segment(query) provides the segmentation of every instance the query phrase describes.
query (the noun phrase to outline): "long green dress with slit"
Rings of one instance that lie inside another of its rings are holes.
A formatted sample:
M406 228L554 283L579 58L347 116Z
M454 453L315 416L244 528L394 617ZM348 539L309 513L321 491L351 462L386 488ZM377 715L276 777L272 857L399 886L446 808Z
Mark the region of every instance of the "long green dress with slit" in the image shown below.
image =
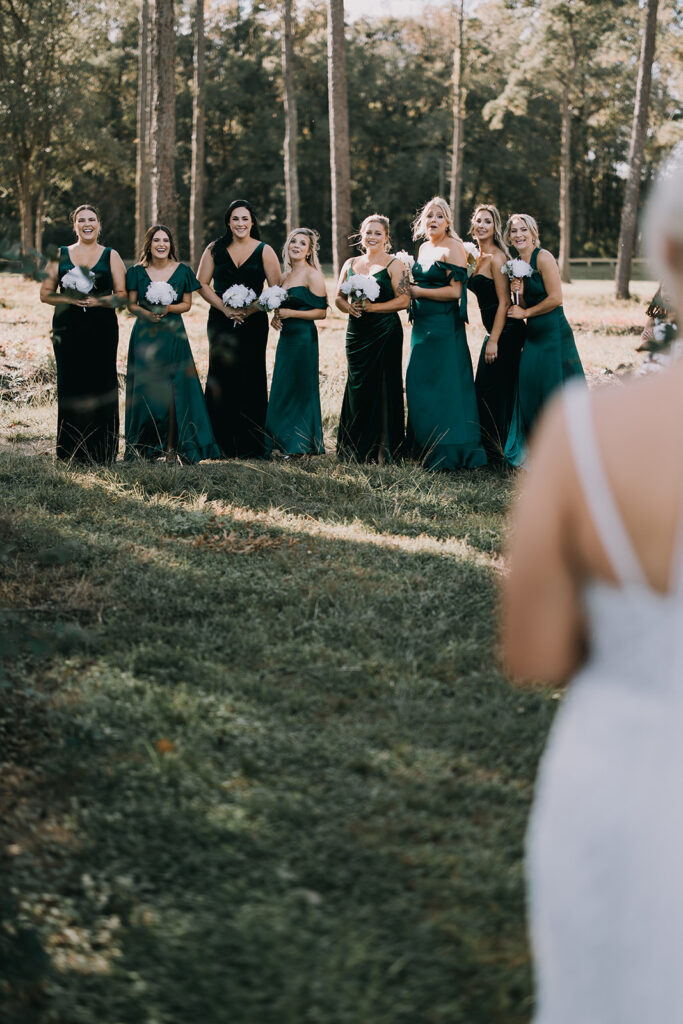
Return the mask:
M543 408L552 394L568 380L574 377L584 378L584 372L576 347L572 330L565 316L563 306L559 306L549 312L527 319L526 337L520 363L517 399L505 448L505 458L511 466L522 466L526 458L527 440ZM524 299L527 307L535 306L547 297L541 273L537 268L537 258L541 248L536 248L531 257L532 275L524 280Z
M346 334L347 378L338 431L337 452L340 458L365 462L395 462L402 456L404 440L404 416L402 366L403 328L398 312L373 313L365 312L359 317L349 317ZM389 302L395 297L392 280L386 267L373 274L380 286L377 303ZM347 276L354 274L352 263Z
M138 318L132 332L129 346L127 370L125 432L126 441L125 460L138 458L153 459L163 456L169 448L176 452L183 462L195 463L204 459L220 459L220 451L214 439L203 394L182 317L179 313L168 313L157 324ZM168 280L181 302L183 294L198 290L200 285L190 268L180 263ZM145 294L151 282L146 269L139 264L128 269L126 276L126 290L137 292L139 304L145 305Z
M440 301L424 298L414 299L411 304L412 330L410 355L406 376L406 393L408 409L407 445L411 454L430 470L448 470L484 466L487 461L482 444L471 360L466 336L467 308L466 269L437 261L425 269L417 261L412 268L415 284L425 289L446 287L452 280L462 281L462 291L460 300Z
M508 319L499 337L497 358L492 362L486 362L485 356L487 343L498 311L499 303L495 282L485 274L474 274L468 281L467 286L477 297L482 321L487 332L481 350L475 377L475 390L477 399L482 441L489 463L501 463L504 459L504 449L510 427L516 399L520 357L525 337L525 325L523 321Z
M266 419L266 455L276 448L285 454L324 454L319 388L319 361L318 336L315 321L298 318L283 319L277 350ZM288 292L282 307L299 310L326 309L327 298L318 296L304 286L293 286Z
M52 337L57 373L58 422L57 429L57 456L60 460L106 464L116 460L119 438L118 386L117 366L118 322L114 308L100 307L84 308L67 303L55 307L52 325ZM94 278L93 298L113 295L114 288L111 270L111 248L106 247L91 270ZM74 268L68 247L60 247L57 290L62 291L61 281L65 274Z

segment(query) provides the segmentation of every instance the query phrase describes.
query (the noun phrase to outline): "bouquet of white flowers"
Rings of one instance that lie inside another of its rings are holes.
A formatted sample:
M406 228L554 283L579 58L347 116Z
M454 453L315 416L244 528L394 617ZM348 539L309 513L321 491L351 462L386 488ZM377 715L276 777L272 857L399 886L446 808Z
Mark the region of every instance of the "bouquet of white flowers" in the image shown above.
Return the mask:
M278 310L287 297L287 290L279 286L271 286L264 289L258 299L258 307L266 312L270 312Z
M479 248L476 244L469 242L464 242L463 245L467 255L467 276L470 277L474 272L475 267L480 254Z
M667 345L676 340L678 331L677 324L656 318L653 330L653 336L655 341L662 345Z
M506 261L501 268L501 272L507 275L510 280L518 279L528 277L533 273L533 269L529 263L524 260L517 258L513 258ZM519 305L519 290L514 291L515 299L515 304Z
M247 286L239 284L235 284L228 288L221 296L224 305L232 309L241 309L249 307L255 301L257 297L255 292ZM234 320L235 327L239 325L239 320Z
M150 283L145 294L145 302L150 311L157 314L161 314L165 312L168 306L176 302L178 298L177 294L171 285L167 282L153 282Z
M409 273L411 272L415 262L415 258L411 254L404 250L401 250L395 254L397 259L404 265Z
M378 296L380 292L380 285L374 276L369 275L353 274L344 281L340 288L341 292L346 296L350 302L360 302L363 310L365 307L366 300L374 301Z
M87 268L74 267L64 274L61 280L61 285L64 293L69 297L81 300L93 290L95 283L95 276L93 272ZM87 312L86 306L82 311Z

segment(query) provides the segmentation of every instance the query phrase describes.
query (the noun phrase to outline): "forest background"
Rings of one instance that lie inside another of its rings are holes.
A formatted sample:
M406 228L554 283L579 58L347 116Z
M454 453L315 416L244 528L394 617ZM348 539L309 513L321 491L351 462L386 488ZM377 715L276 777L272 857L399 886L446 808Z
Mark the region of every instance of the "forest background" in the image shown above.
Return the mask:
M561 174L564 136L567 178L565 252L578 257L616 257L627 173L645 5L637 0L457 0L452 4L425 5L419 17L347 16L345 65L348 94L351 225L375 210L391 218L395 248L411 248L410 223L418 206L435 193L449 195L454 147L454 88L461 122L458 151L457 223L464 234L475 202L495 202L505 214L522 209L538 217L545 245L559 251ZM0 45L0 123L6 143L0 152L0 226L5 251L32 245L37 251L70 240L69 213L79 202L93 202L101 208L105 241L131 260L136 248L136 163L138 154L141 4L135 0L109 2L0 0L4 39ZM264 238L278 248L285 235L287 212L283 150L286 117L283 105L282 10L292 7L291 83L295 102L299 221L320 230L323 260L331 261L332 196L328 104L328 5L301 0L293 5L270 1L172 2L175 63L170 62L175 82L175 204L181 256L189 256L197 13L201 9L205 46L203 198L199 230L203 244L221 234L224 209L235 196L252 199L259 213ZM646 187L663 156L681 136L683 84L683 7L678 0L660 0L647 134L640 177ZM165 5L149 2L149 20Z

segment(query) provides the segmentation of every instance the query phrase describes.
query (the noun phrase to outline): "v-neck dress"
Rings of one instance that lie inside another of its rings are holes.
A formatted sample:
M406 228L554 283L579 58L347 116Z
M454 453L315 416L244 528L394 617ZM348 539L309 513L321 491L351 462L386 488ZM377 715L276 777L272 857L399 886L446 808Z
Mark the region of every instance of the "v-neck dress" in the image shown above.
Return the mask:
M264 456L264 433L267 405L267 382L265 358L268 332L268 318L265 312L255 312L242 323L236 324L219 310L211 307L208 320L209 366L206 388L206 402L216 440L225 457L251 458ZM262 292L266 276L263 260L263 241L238 268L224 244L220 242L213 247L214 270L213 289L220 298L231 285L241 284L251 288L257 296Z
M167 313L158 324L137 318L130 339L127 368L125 433L126 443L125 460L138 458L153 459L164 455L168 449L171 412L174 408L176 435L171 445L183 462L195 463L204 459L220 459L220 452L215 442L197 372L182 316L178 313ZM190 268L180 263L167 280L181 302L183 294L198 290L200 285ZM126 276L126 290L136 292L142 305L151 280L145 267L138 264L129 269Z
M82 463L110 463L117 458L119 429L117 360L118 322L114 308L98 307L88 308L66 304L55 307L52 324L52 340L57 371L57 458ZM95 280L92 297L110 296L114 290L110 264L112 248L106 247L91 270ZM63 291L61 281L65 274L74 268L68 248L64 246L59 249L58 292Z

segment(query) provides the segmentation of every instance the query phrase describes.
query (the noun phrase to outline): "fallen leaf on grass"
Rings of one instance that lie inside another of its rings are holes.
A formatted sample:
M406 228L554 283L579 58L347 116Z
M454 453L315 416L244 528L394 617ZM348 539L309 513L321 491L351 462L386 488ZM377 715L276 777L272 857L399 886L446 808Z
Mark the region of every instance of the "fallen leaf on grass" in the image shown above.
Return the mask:
M246 537L238 535L234 530L229 532L224 528L219 534L203 534L193 541L193 546L206 548L210 550L220 550L241 554L258 552L267 549L275 549L280 547L284 544L288 547L294 547L298 542L298 538L286 538L264 534L256 536L250 530Z
M167 738L161 738L156 741L156 748L158 753L163 755L175 752L176 748L175 744Z

